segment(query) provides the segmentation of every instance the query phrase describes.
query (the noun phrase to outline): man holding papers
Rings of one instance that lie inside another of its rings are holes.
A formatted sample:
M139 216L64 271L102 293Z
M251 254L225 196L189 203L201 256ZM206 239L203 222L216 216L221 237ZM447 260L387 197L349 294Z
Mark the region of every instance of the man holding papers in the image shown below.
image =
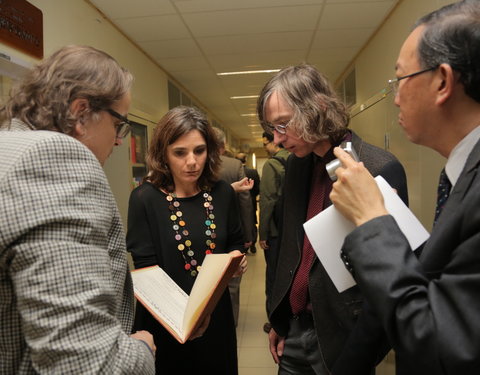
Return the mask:
M316 256L303 228L303 223L331 204L328 198L332 184L325 165L334 158L333 147L345 141L352 143L359 157L373 174L383 176L397 190L403 199L407 199L405 174L402 166L394 156L387 152L364 142L355 134L347 129L348 117L346 107L340 100L328 80L312 66L300 65L283 69L268 82L260 94L257 109L258 115L264 129L274 134L274 143L283 145L286 150L294 154L288 159L283 194L283 215L276 275L268 308L270 321L273 327L269 334L270 348L273 358L279 365L279 374L328 374L362 309L362 299L357 286L339 293Z
M419 258L415 256L396 222L387 212L375 182L363 165L355 162L343 150L335 149L335 154L341 161L344 167L337 170L338 181L334 185L330 196L336 208L358 227L346 239L342 249L344 262L352 272L362 292L381 322L390 344L395 349L397 374L478 374L480 367L480 178L478 171L480 162L480 2L466 0L447 6L420 19L400 50L396 66L397 78L390 81L396 90L395 104L400 108L399 123L411 141L431 148L447 158L447 162L439 186L439 200L436 222Z

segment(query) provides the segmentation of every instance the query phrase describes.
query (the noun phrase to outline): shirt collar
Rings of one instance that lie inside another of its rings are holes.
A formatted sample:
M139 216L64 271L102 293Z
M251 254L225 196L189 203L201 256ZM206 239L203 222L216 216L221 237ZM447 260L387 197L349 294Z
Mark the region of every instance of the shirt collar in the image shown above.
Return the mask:
M445 171L453 187L456 183L465 165L469 155L480 138L480 125L479 125L460 141L454 148L450 154L445 167Z

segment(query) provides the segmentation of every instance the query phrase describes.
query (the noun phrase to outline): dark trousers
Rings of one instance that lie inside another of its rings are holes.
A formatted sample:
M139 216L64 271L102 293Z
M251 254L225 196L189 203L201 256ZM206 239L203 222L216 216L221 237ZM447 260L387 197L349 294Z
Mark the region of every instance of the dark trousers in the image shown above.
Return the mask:
M290 318L290 327L285 342L284 351L280 359L278 375L328 375L329 371L326 369L318 342L314 326L312 314L304 312L297 316Z
M278 246L279 244L278 237L273 237L266 240L269 247L267 250L264 250L264 253L266 265L266 275L265 280L266 284L265 287L266 301L267 311L269 311L268 306L269 306L269 302L275 279L275 275L277 263L278 253Z

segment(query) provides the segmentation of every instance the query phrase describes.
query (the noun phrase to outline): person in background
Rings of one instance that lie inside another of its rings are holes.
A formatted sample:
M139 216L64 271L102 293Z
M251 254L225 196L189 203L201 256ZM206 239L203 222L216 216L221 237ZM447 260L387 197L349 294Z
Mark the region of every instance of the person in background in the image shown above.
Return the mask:
M282 197L283 211L276 273L268 308L272 328L269 334L270 348L273 358L279 365L279 374L325 374L329 373L362 309L362 297L357 285L339 294L320 262L303 230L303 223L330 205L329 195L332 184L325 167L327 163L334 159L333 148L344 142L351 142L360 159L372 174L383 176L398 193L403 200L407 200L406 176L402 166L392 154L365 142L347 128L349 118L345 104L341 102L329 81L312 66L304 64L285 68L270 79L262 90L258 99L257 112L264 130L274 134L274 143L283 145L285 149L293 154L288 160Z
M237 181L241 181L246 177L244 169L241 162L233 157L225 156L226 144L226 140L225 133L220 129L214 126L214 130L219 144L219 149L221 161L220 174L221 179L233 185ZM246 253L252 244L253 240L253 209L249 191L241 191L236 194L244 236L244 243L243 252ZM235 322L236 327L238 325L238 321L240 305L240 289L241 277L232 279L229 283L229 286L233 309Z
M109 55L92 47L71 45L62 48L33 68L11 91L9 100L0 110L0 237L0 374L50 373L65 374L82 373L153 374L155 346L151 335L143 330L131 335L133 319L133 289L126 256L125 238L118 209L102 167L116 145L121 145L129 130L128 115L132 76Z
M338 181L334 185L330 196L334 204L357 228L346 237L342 250L342 258L355 279L381 325L396 356L396 373L400 375L433 374L478 374L480 366L480 324L478 317L480 310L480 176L478 172L480 163L480 1L467 0L457 2L430 13L419 20L401 48L396 65L396 78L390 81L395 94L395 103L399 108L399 124L413 143L431 148L447 159L439 184L436 220L430 237L424 245L420 257L414 254L396 222L385 209L382 197L372 177L362 164L357 163L339 149L334 150L344 166L337 171ZM351 340L352 347L363 345L364 337L357 336L358 341ZM375 360L376 354L372 351L371 360L365 355L358 359L362 362ZM357 361L350 362L360 370L364 366ZM371 331L363 334L371 336Z
M220 164L219 150L215 134L205 116L195 108L180 106L169 111L159 122L155 129L146 158L149 172L143 184L132 191L129 202L127 244L136 268L158 265L189 295L206 253L240 253L243 249L243 236L234 191L230 185L218 179ZM147 329L153 333L156 345L162 349L157 352L156 369L158 374L190 374L196 372L212 374L237 374L237 358L236 335L231 302L227 288L213 312L207 330L200 336L181 345L141 304L137 304L136 329ZM245 256L235 276L239 276L246 271L247 260Z
M260 198L259 243L264 252L266 267L265 285L266 305L268 305L275 276L276 263L278 248L279 220L281 208L281 198L285 174L285 169L290 153L283 148L273 142L274 138L273 134L265 131L262 136L263 146L270 157L265 163L262 170L262 178L260 186ZM263 328L266 333L270 333L271 325L268 321Z
M257 196L259 195L260 187L260 177L256 169L247 167L246 165L247 159L247 153L237 153L236 159L240 160L244 168L245 174L248 179L253 182L253 186L250 190L250 194L253 208L252 212L253 218L252 217L253 223L252 233L253 231L252 243L250 247L250 252L255 255L256 251L257 227Z

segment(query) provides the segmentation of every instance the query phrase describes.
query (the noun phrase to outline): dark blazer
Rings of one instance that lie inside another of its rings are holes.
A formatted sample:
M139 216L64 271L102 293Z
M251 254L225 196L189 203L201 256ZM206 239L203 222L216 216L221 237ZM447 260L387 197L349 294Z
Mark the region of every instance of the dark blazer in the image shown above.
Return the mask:
M256 215L257 207L257 196L259 195L260 191L260 177L257 170L252 168L244 167L245 174L248 178L253 180L254 181L254 185L250 191L249 190L252 202L253 209L254 223L257 223Z
M289 293L294 276L300 262L304 235L303 224L306 218L313 159L313 154L303 158L299 158L292 155L289 159L286 171L283 198L284 196L283 225L276 277L269 307L269 317L273 327L280 336L286 336L289 328L289 320L292 314L289 302ZM330 368L340 352L362 308L362 298L357 285L341 293L337 291L322 265L316 258L310 271L309 280L309 292L313 310L313 316L318 339L327 367ZM403 200L407 201L407 187L404 169L397 159L391 154L379 148L363 142L356 134L352 133L352 139L353 145L360 159L374 176L381 175L396 189Z
M366 298L380 319L391 344L396 353L397 374L405 375L426 374L478 374L480 369L480 177L478 170L480 163L480 140L473 149L459 178L418 260L412 252L408 243L391 216L384 216L374 219L355 229L346 239L343 250L354 271L354 276Z
M254 224L253 217L253 208L249 191L244 191L236 194L239 207L241 221L244 234L244 242L248 242L253 241L253 231L252 229ZM240 160L222 155L221 158L221 163L220 178L230 184L246 177L243 165Z

